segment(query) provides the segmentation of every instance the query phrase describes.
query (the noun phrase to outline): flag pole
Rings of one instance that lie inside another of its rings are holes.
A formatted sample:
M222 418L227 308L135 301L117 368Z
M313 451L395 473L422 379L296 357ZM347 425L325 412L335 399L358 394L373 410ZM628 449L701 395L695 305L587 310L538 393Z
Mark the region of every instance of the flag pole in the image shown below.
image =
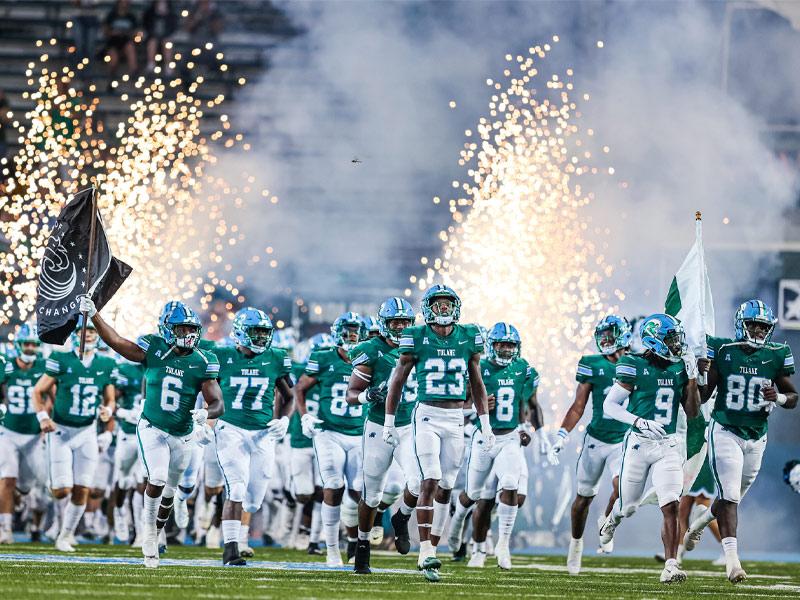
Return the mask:
M706 314L705 281L706 271L704 252L702 241L702 216L701 211L696 211L695 215L696 223L696 241L699 249L700 269L699 277L700 303L701 321L705 332ZM698 374L698 385L706 385L707 381L706 373ZM700 358L706 358L707 354L707 344L705 334L703 337L703 354Z
M85 281L86 293L88 294L91 288L92 267L95 242L97 214L97 192L95 187L92 187L92 214L90 226L89 247L87 257L87 272ZM80 335L79 356L82 361L84 355L86 334L88 322L88 313L82 311L83 321Z

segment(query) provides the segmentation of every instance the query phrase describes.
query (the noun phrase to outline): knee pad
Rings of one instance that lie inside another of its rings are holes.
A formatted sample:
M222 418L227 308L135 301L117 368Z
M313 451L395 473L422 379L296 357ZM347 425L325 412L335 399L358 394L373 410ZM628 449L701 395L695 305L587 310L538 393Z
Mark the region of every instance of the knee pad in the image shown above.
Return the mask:
M393 505L402 495L402 488L398 488L391 491L387 490L382 494L381 502L389 506Z
M358 524L358 504L350 498L346 492L342 500L340 517L342 524L346 527L356 527Z
M519 486L519 478L513 475L509 474L504 474L498 481L498 488L501 490L517 490Z
M246 494L247 487L243 481L229 481L227 491L229 501L235 502L244 503ZM249 510L247 512L255 512Z
M345 486L345 482L343 476L340 474L338 474L333 476L325 478L324 487L328 489L339 489Z
M165 479L158 477L150 477L147 481L154 486L159 487L164 487L166 484L166 479Z
M413 477L406 482L406 487L411 494L416 497L419 497L420 493L421 483L420 479L417 477Z
M365 489L362 498L367 505L371 508L376 508L380 503L382 499L383 495L379 491L370 489L370 490Z

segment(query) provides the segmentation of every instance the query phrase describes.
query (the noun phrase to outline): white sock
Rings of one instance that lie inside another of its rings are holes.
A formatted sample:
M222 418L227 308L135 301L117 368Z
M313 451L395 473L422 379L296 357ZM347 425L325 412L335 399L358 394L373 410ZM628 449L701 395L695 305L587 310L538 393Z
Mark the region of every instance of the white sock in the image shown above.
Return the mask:
M134 493L132 501L134 527L137 535L141 535L142 531L142 523L143 501L143 495L137 491Z
M322 502L315 502L312 514L311 528L309 538L310 543L318 543L320 540L320 535L322 526L321 511Z
M456 531L459 535L459 539L463 534L464 525L468 512L469 514L470 507L465 507L458 498L455 503L455 511L451 518L450 525L450 533L454 538ZM454 548L450 550L456 551L459 548Z
M368 540L370 532L368 531L364 532L359 527L358 532L357 539L360 540Z
M71 502L69 502L64 512L64 518L59 536L73 535L80 520L84 513L86 506L85 504L80 505L76 505Z
M738 543L736 537L726 537L721 540L722 547L725 555L727 567L729 571L731 568L740 566L740 561L738 555Z
M238 542L239 538L241 523L239 520L222 520L221 524L224 543L227 544L233 542Z
M431 526L431 536L435 536L442 537L449 512L450 504L448 503L440 503L434 500L433 505L433 518Z
M182 489L179 485L176 490L176 495L178 500L182 501L186 501L192 494L194 490L192 487L188 492Z
M249 530L250 526L249 525L240 524L239 533L239 539L238 539L240 547L249 546ZM224 523L223 525L223 533L224 531Z
M508 544L514 525L519 507L516 504L512 505L508 505L501 502L497 507L498 527L499 538L498 539L498 544Z
M10 531L12 527L12 517L11 513L2 513L0 516L0 530Z
M476 542L475 549L479 552L486 553L486 542L485 540L481 542Z
M322 502L321 512L322 528L323 526L326 546L329 550L334 549L338 550L339 544L339 538L340 518L341 506L331 506Z
M677 559L673 558L672 558L665 560L665 568L669 568L672 567L677 568L678 566Z
M400 502L399 509L400 513L408 518L412 513L414 508L410 506L406 503L404 496Z
M156 523L158 510L161 501L161 497L153 498L144 493L142 517L142 526L143 540L155 543L157 535L157 530Z
M124 505L121 507L114 507L113 510L114 519L115 523L119 522L123 523L127 521L127 511Z
M427 541L420 541L420 545L418 561L418 565L422 565L425 559L432 556L435 556L435 549L430 541L426 540Z

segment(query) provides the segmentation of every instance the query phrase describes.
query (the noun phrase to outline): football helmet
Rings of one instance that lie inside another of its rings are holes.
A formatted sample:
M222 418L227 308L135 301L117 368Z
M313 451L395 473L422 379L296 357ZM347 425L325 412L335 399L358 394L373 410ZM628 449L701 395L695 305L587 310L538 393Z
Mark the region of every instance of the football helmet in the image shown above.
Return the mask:
M175 307L180 306L186 306L182 301L173 300L166 303L162 309L158 319L157 329L158 331L158 335L166 339L164 325L166 318Z
M735 339L756 348L765 346L770 340L777 321L771 307L759 300L756 299L743 302L735 314L734 320L735 330ZM756 323L761 324L767 327L767 332L763 339L753 337L747 327L748 323Z
M519 357L521 349L521 338L518 329L511 324L504 322L498 322L488 331L487 338L488 343L486 353L489 360L499 366L506 366ZM515 348L509 352L504 349L498 352L494 345L501 342L511 343L515 344Z
M72 345L75 350L78 350L80 346L80 342L81 330L83 326L83 315L80 314L75 329L71 335L71 339ZM87 336L84 348L86 350L93 350L98 347L99 337L96 333L96 328L91 319L87 319L87 330L95 331L94 341L90 341Z
M251 307L239 309L234 317L230 336L237 346L246 348L257 354L263 353L272 344L274 327L268 315L262 310Z
M658 356L670 362L676 363L682 360L682 356L686 349L684 328L675 317L665 314L657 313L649 316L643 320L639 330L643 346Z
M423 317L426 324L434 324L445 326L457 323L460 317L461 300L452 288L440 284L436 284L428 289L423 296L421 303ZM438 299L448 299L452 300L448 308L445 304L439 305Z
M357 313L351 311L342 314L335 320L331 327L331 335L335 344L342 347L343 349L348 350L358 343L366 338L366 332L363 320ZM351 334L354 334L355 340L351 339Z
M192 349L196 347L199 342L202 331L202 324L197 314L190 308L182 303L178 303L165 317L163 323L163 338L168 345L186 349ZM180 326L188 326L191 330L178 337L175 329Z
M31 363L35 361L38 354L41 343L38 337L38 332L37 325L31 322L27 322L20 325L14 337L14 346L18 358L25 363ZM28 343L32 343L36 344L36 350L31 354L24 353L22 345Z
M379 324L377 319L370 315L362 316L363 320L367 338L374 337L381 334Z
M332 336L328 334L324 333L318 333L311 337L310 340L311 351L315 351L335 347L336 345Z
M602 318L595 328L594 337L599 352L604 355L610 355L624 348L628 348L631 344L633 336L631 327L627 318L612 314ZM606 332L610 332L613 337L613 341L609 342Z
M396 343L399 341L402 330L392 330L388 325L390 320L405 320L409 321L408 326L414 325L415 315L413 308L409 302L402 298L398 297L392 297L383 302L379 309L376 320L380 335Z

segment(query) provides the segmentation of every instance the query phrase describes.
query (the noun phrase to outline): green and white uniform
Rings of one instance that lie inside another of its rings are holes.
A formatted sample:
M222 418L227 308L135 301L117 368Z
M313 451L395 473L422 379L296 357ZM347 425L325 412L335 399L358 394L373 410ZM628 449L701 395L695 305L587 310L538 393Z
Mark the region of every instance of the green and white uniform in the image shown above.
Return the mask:
M253 513L257 511L264 499L275 461L275 442L268 437L268 425L273 418L276 382L290 373L291 362L284 349L268 348L262 353L247 357L235 347L216 347L215 352L220 365L219 376L225 407L225 411L214 428L217 458L223 474L228 499L234 502L241 502L245 511Z
M79 359L76 352L54 352L46 359L45 372L56 380L56 390L52 417L57 429L46 436L47 451L50 474L50 484L52 489L69 488L73 485L91 487L94 480L99 457L96 423L98 410L103 401L105 390L113 386L116 380L116 362L112 359L95 353L85 364Z
M626 434L619 480L619 499L615 506L615 512L619 506L623 515L629 515L637 508L645 490L645 484L651 472L660 507L677 500L681 497L683 482L683 454L676 435L678 411L688 380L683 362L667 364L662 368L640 355L629 354L620 358L616 365L616 381L634 386L628 401L627 410L638 417L658 422L668 434L665 439L656 441L648 439L639 434L635 426Z
M7 412L0 430L0 478L17 478L16 487L24 492L29 491L35 483L45 484L47 480L47 470L44 443L40 435L40 428L32 398L33 387L45 371L45 359L38 357L27 369L21 368L14 357L7 361L0 359L0 366L3 372L0 376L0 383L4 383Z
M469 361L473 355L482 353L484 343L478 326L455 324L449 336L440 336L428 325L408 327L402 332L398 353L414 356L417 387L417 402L413 417L413 429L414 447L422 479L435 479L443 489L452 489L462 463L465 449L463 415L462 409L440 408L436 403L452 401L465 401L467 391L467 370Z
M741 342L723 338L708 338L708 357L713 361L712 368L717 370L717 396L708 428L709 460L716 484L719 497L728 501L738 503L753 483L760 469L762 458L767 442L768 415L776 408L776 404L763 399L762 386L779 378L792 375L795 371L793 355L788 345L769 343L759 349L753 349Z
M396 447L384 442L382 435L385 416L385 402L377 402L366 405L367 415L363 435L363 469L364 487L363 498L369 507L377 507L386 494L386 501L397 497L406 484L413 495L419 495L420 483L419 472L414 454L411 419L416 396L415 390L406 388L397 407L395 423L400 437L400 444ZM358 345L349 352L354 368L361 365L371 369L369 387L378 387L383 383L387 387L399 356L397 348L393 347L381 336L376 336Z
M495 444L488 452L481 449L483 441L480 424L472 437L470 457L467 472L467 481L466 492L470 499L477 500L481 497L488 478L493 473L497 486L491 485L491 491L520 489L521 484L525 485L524 493L527 493L527 465L517 428L521 424L520 415L529 398L538 388L539 374L525 359L518 358L505 366L500 366L487 359L480 360L480 368L487 395L495 397L494 408L489 411L490 425L497 435Z
M612 477L618 477L622 454L622 442L630 426L605 416L603 410L603 403L608 392L614 383L616 365L603 355L586 355L581 358L577 366L576 379L577 383L588 383L591 387L591 400L592 414L590 423L587 427L577 465L577 494L586 497L597 496L603 471L608 470Z
M296 410L290 418L290 424L288 433L290 446L290 465L293 494L301 496L309 496L313 494L314 488L322 486L317 463L314 453L312 438L303 435L300 414ZM319 386L315 385L306 392L306 407L308 412L316 417L319 410ZM292 363L292 377L296 384L305 369L305 363Z
M114 453L114 480L123 489L130 489L143 480L144 476L143 468L138 455L138 443L136 435L136 427L142 408L142 383L144 379L144 368L141 364L120 360L117 364L118 377L116 385L121 394L117 401L117 412L116 421L119 426L116 438L116 449Z
M366 415L362 405L352 406L347 404L346 399L347 388L353 365L341 357L337 348L315 350L310 356L304 372L318 381L319 393L319 410L316 417L322 421L319 433L314 436L313 443L321 479L325 488L336 489L348 485L349 489L360 490L361 456L361 439Z
M145 395L142 416L137 427L137 433L140 453L148 480L155 485L166 485L174 489L191 458L193 424L191 412L196 406L197 396L206 380L218 379L220 367L215 355L207 350L194 349L187 355L182 356L161 337L154 335L145 335L137 342L145 352L144 365Z

